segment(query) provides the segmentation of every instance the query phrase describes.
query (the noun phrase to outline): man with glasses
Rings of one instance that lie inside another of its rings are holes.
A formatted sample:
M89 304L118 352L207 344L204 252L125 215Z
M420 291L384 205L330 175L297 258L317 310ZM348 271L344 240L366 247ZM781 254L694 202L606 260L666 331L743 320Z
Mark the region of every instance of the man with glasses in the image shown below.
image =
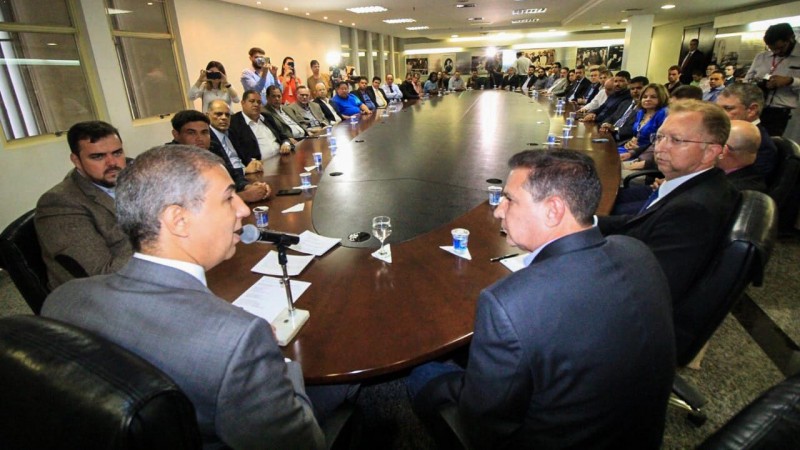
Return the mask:
M680 303L696 279L713 257L739 198L739 194L726 178L725 173L714 167L729 136L731 125L727 114L718 105L694 100L685 100L671 105L669 115L653 139L655 146L654 157L659 169L666 179L650 196L637 214L600 217L597 224L604 234L624 234L641 240L651 248L667 276L674 305Z
M311 101L312 99L310 90L305 86L300 85L297 89L297 102L284 106L284 111L307 132L311 135L318 135L329 125L319 105Z
M761 53L756 56L745 77L745 81L757 83L765 95L765 107L761 114L761 121L771 136L781 136L785 130L793 109L798 107L800 88L800 49L796 45L796 39L790 23L781 23L768 27L763 39L769 50Z

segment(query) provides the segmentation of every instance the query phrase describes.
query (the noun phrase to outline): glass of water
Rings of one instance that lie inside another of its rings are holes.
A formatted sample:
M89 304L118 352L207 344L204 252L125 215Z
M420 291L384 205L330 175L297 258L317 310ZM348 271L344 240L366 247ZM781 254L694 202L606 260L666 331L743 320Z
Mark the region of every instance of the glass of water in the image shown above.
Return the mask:
M384 256L387 254L384 248L384 242L390 235L392 230L391 219L387 216L375 216L372 221L372 232L373 236L379 240L381 244L379 255Z

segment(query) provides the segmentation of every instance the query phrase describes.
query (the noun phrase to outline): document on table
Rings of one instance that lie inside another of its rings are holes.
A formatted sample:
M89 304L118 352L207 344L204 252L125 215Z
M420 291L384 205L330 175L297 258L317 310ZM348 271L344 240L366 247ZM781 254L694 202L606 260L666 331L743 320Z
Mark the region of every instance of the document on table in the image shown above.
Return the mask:
M283 273L278 261L278 251L272 250L253 267L251 271L267 275L278 276L282 276ZM313 259L313 256L287 255L287 271L290 276L298 276Z
M233 305L241 308L252 314L263 318L271 323L283 310L287 309L288 305L285 289L280 278L263 277L252 286L233 302ZM292 280L290 284L293 300L296 302L299 297L307 290L311 283L302 281Z
M304 253L319 256L323 255L336 245L340 243L342 239L336 238L332 238L319 235L307 230L300 234L300 240L298 244L295 244L289 247L293 250Z
M524 258L530 254L527 252L513 257L504 259L500 261L504 266L513 272L515 272L525 268L524 262Z

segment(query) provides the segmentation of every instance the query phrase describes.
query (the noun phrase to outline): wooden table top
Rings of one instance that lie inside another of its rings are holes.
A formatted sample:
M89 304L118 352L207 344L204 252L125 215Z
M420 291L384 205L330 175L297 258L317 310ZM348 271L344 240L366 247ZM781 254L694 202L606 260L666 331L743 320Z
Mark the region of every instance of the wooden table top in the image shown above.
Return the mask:
M313 164L313 152L323 152L324 172L312 171L312 183L320 186L298 196L273 197L263 204L270 206L270 229L297 234L307 230L342 239L343 243L312 262L297 278L312 284L296 302L297 307L310 311L310 319L283 353L301 364L307 384L352 382L400 371L440 356L469 342L473 327L476 302L480 291L510 273L502 264L488 262L491 257L518 252L507 244L487 199L487 178L506 179L508 157L524 149L542 148L550 129L560 137L564 118L552 114L552 105L545 100L534 102L520 94L501 91L468 91L404 104L403 110L389 115L373 114L355 125L341 123L333 131L339 145L332 159L327 138L307 139L297 146L295 154L267 159L263 178L275 191L299 185L299 173ZM209 288L224 300L233 301L262 276L249 270L274 247L266 244L239 245L235 256L207 273ZM596 161L604 190L598 213L609 213L620 179L620 161L613 141L593 144L594 127L579 124L565 147L586 152ZM359 244L347 241L347 234L358 231L370 232L370 221L374 215L389 215L393 222L393 233L386 242L391 244L393 262L389 264L369 256L380 244L374 238ZM450 229L460 227L470 230L469 249L473 260L459 258L438 248L452 243ZM305 202L304 212L285 214L279 212L299 202ZM244 222L252 223L252 214Z

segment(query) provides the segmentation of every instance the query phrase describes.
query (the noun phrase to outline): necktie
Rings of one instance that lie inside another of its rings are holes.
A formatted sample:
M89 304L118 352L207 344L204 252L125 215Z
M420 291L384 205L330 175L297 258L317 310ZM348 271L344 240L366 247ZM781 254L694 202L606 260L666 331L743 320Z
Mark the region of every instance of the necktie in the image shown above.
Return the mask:
M632 101L628 108L625 112L622 117L615 122L614 125L615 128L619 128L623 126L635 107L635 102Z
M645 211L646 211L649 206L659 197L659 191L660 190L656 189L650 195L642 207L637 214L641 214Z

